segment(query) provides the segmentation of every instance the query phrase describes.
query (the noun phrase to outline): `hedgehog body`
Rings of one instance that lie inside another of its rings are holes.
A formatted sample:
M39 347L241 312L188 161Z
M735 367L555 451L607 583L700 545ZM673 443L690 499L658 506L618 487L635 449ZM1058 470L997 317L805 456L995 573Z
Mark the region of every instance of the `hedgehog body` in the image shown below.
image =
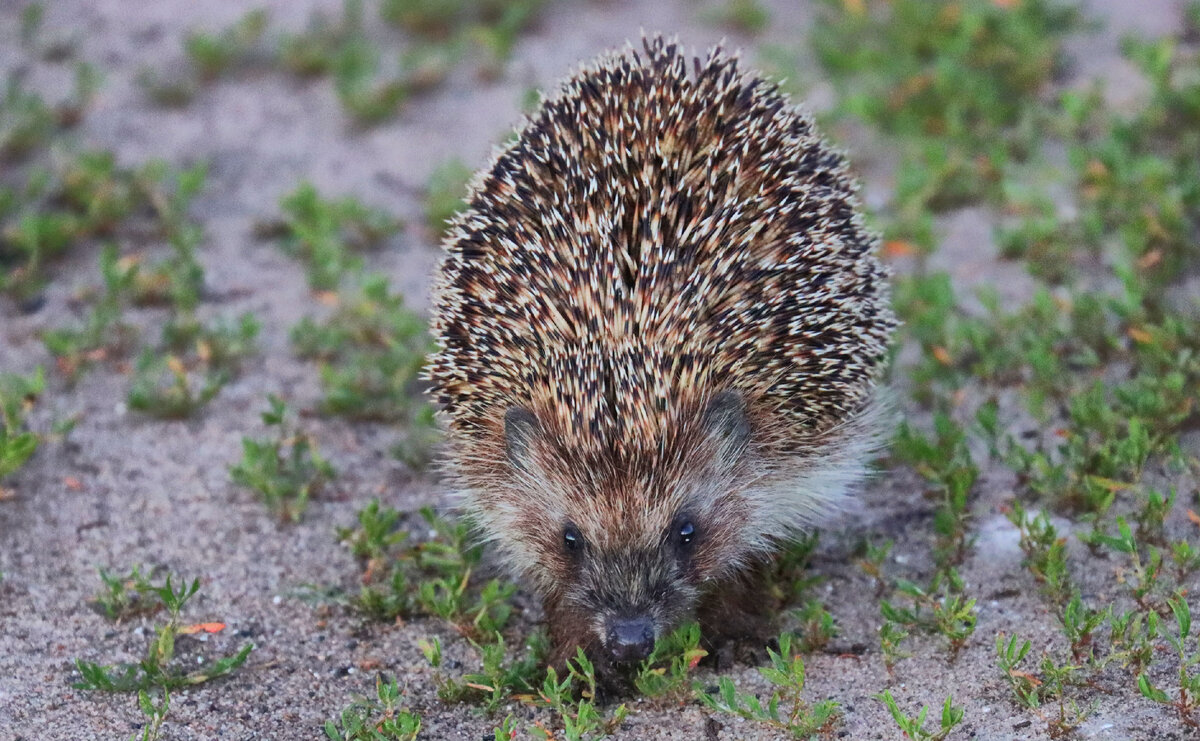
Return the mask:
M520 134L474 180L467 208L451 226L435 294L434 333L439 345L428 374L448 422L448 468L481 532L514 569L528 577L544 597L552 641L560 659L581 646L619 662L644 657L654 640L681 622L730 602L743 577L840 500L861 477L875 441L872 400L894 326L885 270L874 255L876 239L862 224L854 187L843 158L819 138L810 119L773 86L718 50L690 62L673 44L654 37L638 52L613 53L583 68L530 116Z

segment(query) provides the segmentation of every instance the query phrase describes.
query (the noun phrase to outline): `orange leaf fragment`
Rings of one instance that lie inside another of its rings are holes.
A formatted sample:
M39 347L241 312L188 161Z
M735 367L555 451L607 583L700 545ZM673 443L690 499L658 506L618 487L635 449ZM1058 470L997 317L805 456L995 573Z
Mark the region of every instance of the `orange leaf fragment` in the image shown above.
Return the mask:
M336 307L339 302L339 297L337 293L332 291L319 291L315 293L315 298L320 304L331 307Z
M225 629L226 624L221 622L208 622L206 623L201 623L185 626L179 629L180 634L188 635L200 633L217 633Z
M940 363L945 366L950 366L952 363L952 359L948 351L942 346L934 346L931 350L933 357Z
M918 252L917 248L910 242L902 240L889 240L884 242L883 247L883 253L885 257L892 258L906 257L914 255Z
M1189 509L1187 512L1187 516L1190 521L1196 525L1200 526L1200 516L1193 510Z
M1127 330L1127 335L1134 340L1142 344L1150 344L1153 340L1153 336L1148 332L1142 329L1132 327Z
M78 478L71 476L67 476L62 480L65 486L72 491L79 491L84 487Z
M1148 252L1136 261L1136 266L1143 270L1147 270L1155 266L1160 263L1163 257L1163 251L1157 248Z

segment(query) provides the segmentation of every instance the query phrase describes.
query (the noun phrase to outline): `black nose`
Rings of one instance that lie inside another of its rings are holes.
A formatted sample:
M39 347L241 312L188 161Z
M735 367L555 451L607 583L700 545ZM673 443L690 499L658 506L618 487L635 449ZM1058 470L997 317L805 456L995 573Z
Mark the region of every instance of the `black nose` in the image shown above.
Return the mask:
M649 656L654 646L654 632L652 623L647 617L615 619L610 623L608 631L608 646L614 659L619 662L625 662L641 660Z

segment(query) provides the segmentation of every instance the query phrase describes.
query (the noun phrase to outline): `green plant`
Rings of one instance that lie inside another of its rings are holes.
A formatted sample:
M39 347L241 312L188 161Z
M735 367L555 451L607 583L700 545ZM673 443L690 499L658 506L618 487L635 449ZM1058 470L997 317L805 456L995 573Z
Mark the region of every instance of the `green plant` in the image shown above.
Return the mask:
M977 198L994 189L1010 159L1025 157L1033 150L1040 127L1038 96L1062 64L1063 36L1078 24L1077 11L1049 0L1024 2L1010 6L979 0L916 0L844 2L826 0L810 37L820 62L840 90L839 111L865 119L903 141L897 197L903 211L948 207Z
M285 68L296 74L308 77L328 74L332 70L337 51L347 40L362 32L361 2L343 2L343 17L336 21L323 14L315 14L311 17L306 31L300 34L283 36L279 45L279 59Z
M697 663L709 653L699 646L700 638L699 624L691 623L682 626L656 641L653 651L640 665L634 680L634 686L640 694L649 697L671 697L683 702L690 698L692 693L690 672L694 670Z
M5 373L0 375L0 481L23 466L37 449L39 442L38 434L25 429L25 417L37 398L44 390L44 374L40 366L32 375L27 376Z
M1139 673L1137 679L1138 688L1142 695L1158 703L1168 704L1174 707L1184 724L1193 728L1200 727L1200 723L1194 716L1194 712L1200 705L1200 672L1194 668L1200 665L1200 635L1193 636L1191 630L1191 617L1189 605L1184 595L1176 594L1168 603L1176 623L1176 633L1163 636L1178 656L1178 694L1174 700L1162 689L1154 685L1145 672ZM1189 649L1188 644L1190 638L1194 647Z
M196 74L204 81L212 81L222 76L236 64L248 57L265 32L269 20L268 11L257 9L249 12L233 25L215 34L192 32L187 35L184 44L185 51Z
M792 615L798 622L796 633L799 641L797 648L801 653L809 653L823 650L832 638L836 636L838 632L832 616L821 602L814 600L808 600L804 605L792 611Z
M42 146L58 132L60 121L51 107L37 94L25 91L18 76L7 76L3 98L0 98L0 162L23 159Z
M141 734L135 734L129 741L157 741L161 738L162 730L170 708L170 692L164 688L162 694L156 704L150 693L145 690L138 690L138 706L143 716L147 719Z
M418 614L432 615L452 622L470 639L488 640L505 626L512 612L511 599L516 586L493 579L480 585L472 582L471 576L482 556L481 546L470 544L470 533L467 525L446 520L427 507L419 511L431 535L426 539L411 543L406 535L392 532L399 518L396 510L382 509L374 502L359 513L360 528L338 530L339 540L349 543L354 553L364 561L363 585L353 604L376 619L387 620Z
M417 377L431 343L421 318L406 308L400 295L391 293L385 276L370 276L364 279L354 298L342 304L328 321L320 324L306 318L291 331L292 342L300 356L322 361L321 380L326 395L319 406L323 412L361 420L420 423L425 405L415 397Z
M901 648L903 641L911 635L898 623L886 619L879 629L880 644L885 666L890 676L895 666L901 659L912 656Z
M425 212L427 226L433 234L440 236L444 234L448 223L456 213L465 207L465 197L468 183L472 173L459 159L450 159L439 164L430 176L426 192Z
M263 424L277 429L275 438L262 440L243 438L243 456L240 462L229 469L232 480L256 491L271 509L283 519L296 522L302 517L310 496L336 475L333 467L320 454L311 436L285 423L287 409L283 400L274 395L268 395L269 410L262 414Z
M123 321L123 304L132 291L139 275L137 262L120 259L115 245L107 245L100 255L100 267L104 285L103 293L93 307L80 328L47 330L41 337L46 348L55 358L57 369L72 383L93 363L123 355L132 344L137 332Z
M880 604L881 612L886 621L901 626L909 626L943 635L949 642L952 656L956 655L974 631L977 619L974 598L967 598L963 595L961 582L956 573L952 571L937 574L928 589L907 580L899 580L896 587L899 594L909 602L909 606L884 600ZM890 634L894 638L898 633L893 630Z
M342 45L333 57L332 68L335 89L344 108L361 124L368 125L378 123L394 115L398 109L410 96L410 88L402 76L380 79L379 49L363 36L356 36Z
M1020 546L1026 555L1025 564L1042 586L1043 594L1056 604L1064 604L1073 592L1066 560L1066 539L1061 537L1044 512L1038 513L1037 517L1029 517L1020 502L1014 502L1009 512L1009 518L1020 531Z
M368 564L368 571L372 571L389 558L393 548L404 542L408 536L407 531L396 529L402 514L395 509L384 507L375 499L357 513L358 528L338 528L336 532L338 540L349 545L354 556Z
M128 395L129 408L165 419L183 419L189 417L212 400L229 380L229 375L223 370L189 370L180 357L175 355L161 357L146 349L138 359Z
M358 697L341 713L339 719L325 721L324 732L329 741L415 741L421 729L421 718L400 705L402 693L395 678L387 679L381 674L376 679L376 698Z
M1041 703L1038 686L1041 684L1040 680L1019 668L1031 648L1031 644L1028 640L1018 643L1019 637L1014 634L1005 643L1003 635L997 635L996 648L999 666L1020 704L1030 708L1037 708Z
M109 620L117 621L140 615L155 613L164 607L156 587L151 582L148 575L142 575L140 567L134 566L127 575L113 575L103 568L97 569L104 589L91 600L92 606Z
M770 14L759 0L723 0L723 3L710 9L707 14L711 22L728 27L736 31L751 34L759 33L766 29L770 22Z
M962 722L965 714L963 708L952 706L952 698L948 696L943 706L939 731L927 731L924 727L929 706L923 706L915 718L908 717L899 707L890 691L886 690L881 694L874 697L885 704L897 725L907 738L916 741L942 741L948 737L954 728Z
M172 666L176 653L176 639L186 631L181 621L181 610L200 588L198 578L174 588L170 574L162 585L147 590L155 595L169 614L169 622L157 628L144 658L138 663L106 666L78 659L74 662L82 678L71 686L79 689L114 692L144 691L157 687L164 691L197 685L228 674L243 665L254 647L248 643L236 653L207 663L186 662L186 666Z
M827 699L809 705L802 697L806 679L803 659L792 651L792 636L784 632L779 638L779 652L768 648L771 666L757 669L773 686L771 697L765 705L753 694L738 692L733 682L727 677L719 678L717 694L701 693L700 698L704 705L716 711L735 714L747 719L767 724L798 739L830 734L839 722L841 713L836 702Z
M548 669L538 697L539 703L553 711L563 725L563 736L568 741L581 741L609 736L624 720L628 711L623 703L606 716L596 706L597 688L594 667L581 648L575 658L566 662L566 674L561 681L554 667ZM543 728L535 727L532 734L537 738L551 739L555 737Z
M934 528L937 538L934 555L936 560L943 568L962 563L968 543L968 496L979 474L966 444L966 435L962 427L953 422L946 414L938 413L934 417L935 437L930 439L913 430L906 421L900 425L894 444L894 454L897 458L914 466L918 472L936 485L942 497L942 504L935 515Z
M283 217L280 221L263 225L259 230L260 234L281 237L284 251L306 263L310 288L314 290L336 290L346 274L361 270L361 261L355 254L376 246L400 229L400 222L383 211L368 207L350 197L333 200L321 198L315 187L308 183L303 183L281 201Z
M493 741L515 741L517 736L518 728L514 718L511 714L506 716L499 726L494 729L493 734Z
M467 639L479 657L478 671L468 671L457 677L447 676L443 670L441 642L438 638L421 642L420 647L430 665L438 671L435 677L439 698L446 702L482 702L484 709L490 714L511 698L531 698L536 692L547 645L545 634L539 631L531 634L524 643L523 649L510 656L507 644L500 633L496 632L482 641Z

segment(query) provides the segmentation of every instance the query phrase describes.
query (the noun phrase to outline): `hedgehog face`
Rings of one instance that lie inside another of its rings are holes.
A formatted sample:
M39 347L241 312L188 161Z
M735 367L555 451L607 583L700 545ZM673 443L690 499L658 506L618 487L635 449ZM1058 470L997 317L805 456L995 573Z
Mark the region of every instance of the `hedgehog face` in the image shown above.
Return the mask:
M694 415L677 444L686 448L684 454L659 461L655 466L637 466L640 476L621 466L601 466L589 461L588 472L607 468L608 476L575 477L568 474L581 468L546 438L534 414L523 408L509 409L505 421L508 458L513 469L540 489L543 506L527 514L520 532L532 535L526 569L580 634L573 639L581 646L599 646L615 662L645 659L657 639L692 617L704 591L736 568L745 556L735 550L741 541L736 535L745 523L745 507L734 483L742 477L750 433L743 402L736 393L718 393Z
M580 637L578 642L585 645L599 644L613 661L622 662L644 659L652 650L655 640L689 618L702 591L704 575L696 555L702 545L702 534L690 515L680 514L662 531L647 537L606 538L602 532L591 540L572 522L562 530L562 554L552 565L561 593L559 604L563 610L576 614L590 635Z

